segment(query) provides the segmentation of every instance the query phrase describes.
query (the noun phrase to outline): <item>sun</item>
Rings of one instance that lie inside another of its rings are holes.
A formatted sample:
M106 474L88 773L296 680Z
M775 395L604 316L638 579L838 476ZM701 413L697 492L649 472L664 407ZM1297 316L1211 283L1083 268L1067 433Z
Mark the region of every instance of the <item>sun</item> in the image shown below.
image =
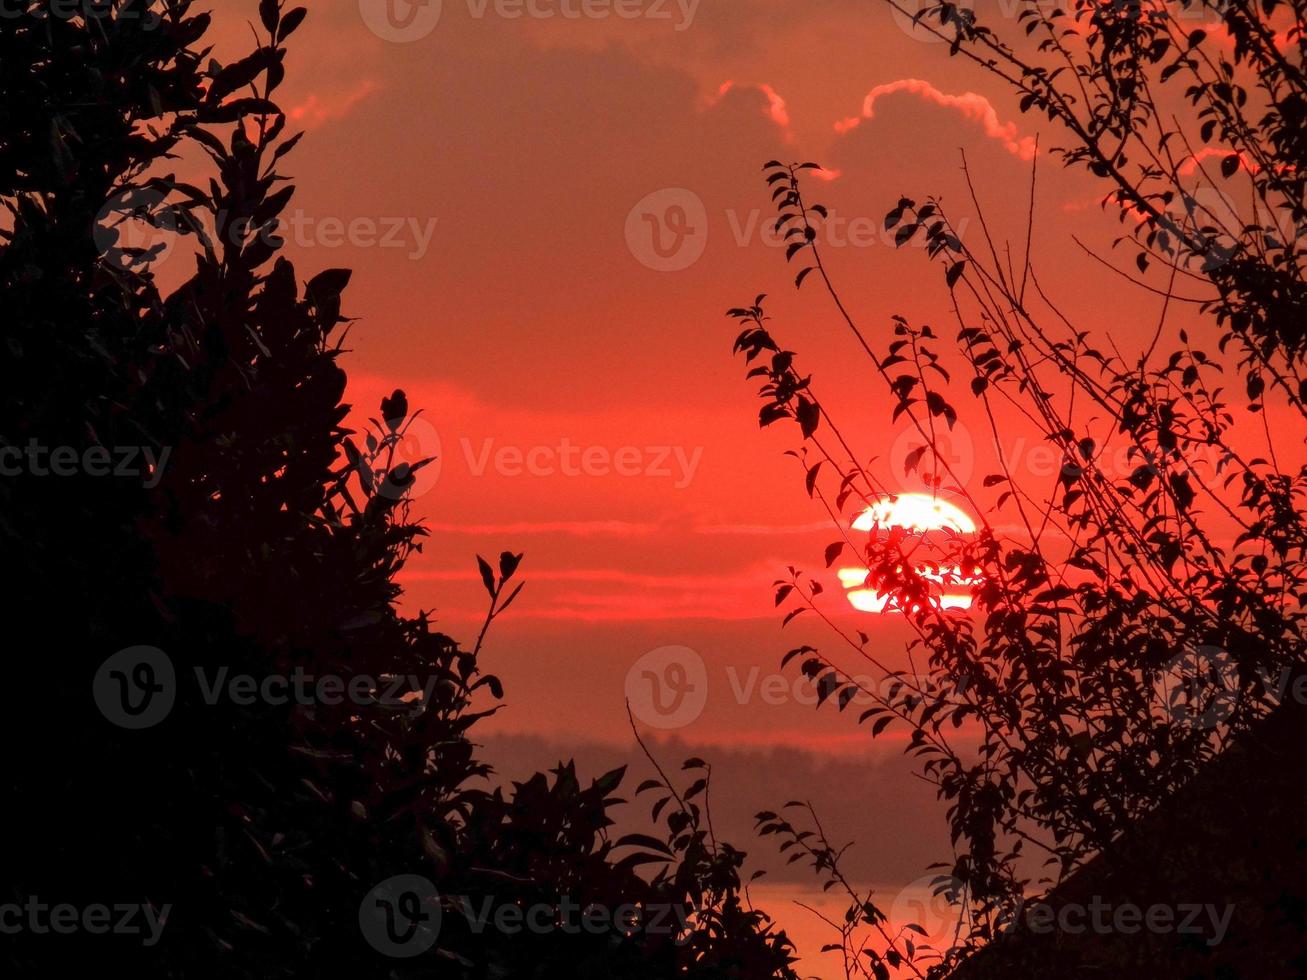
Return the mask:
M939 529L950 529L959 533L974 533L976 529L974 521L958 507L936 497L919 493L907 493L892 497L882 498L867 509L852 523L852 530L869 531L878 526L883 528L898 527L916 533Z
M872 533L897 527L910 535L924 536L927 532L941 530L963 535L976 533L976 525L972 518L957 506L928 494L906 493L876 501L856 518L851 525L852 530ZM918 574L940 586L940 592L931 599L942 609L970 609L974 600L971 588L980 582L975 573L967 574L956 564L949 566L935 562L912 565ZM839 568L838 575L851 605L859 611L872 613L901 612L899 604L890 596L866 587L868 571L864 568Z

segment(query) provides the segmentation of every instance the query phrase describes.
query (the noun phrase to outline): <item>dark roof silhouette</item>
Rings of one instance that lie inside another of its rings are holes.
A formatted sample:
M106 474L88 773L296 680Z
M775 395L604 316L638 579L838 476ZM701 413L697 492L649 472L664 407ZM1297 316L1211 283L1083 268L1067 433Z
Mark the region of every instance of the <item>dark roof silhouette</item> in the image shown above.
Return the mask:
M1303 748L1307 741L1307 707L1291 698L1230 747L1145 820L1110 853L1101 853L1046 896L1048 905L1059 911L1073 904L1088 909L1095 900L1110 907L1099 919L1110 924L1116 909L1128 903L1146 911L1157 904L1171 909L1172 926L1163 930L1164 913L1155 913L1157 929L1149 930L1142 919L1137 931L1094 931L1087 916L1084 931L1070 932L1056 928L1031 931L1031 906L1026 907L1016 927L952 973L953 980L1092 977L1125 980L1132 978L1258 978L1307 977L1307 783L1303 769ZM1226 930L1214 929L1207 908L1194 915L1189 906L1216 907L1219 918L1229 916ZM1190 930L1182 934L1175 928L1192 915ZM1079 912L1067 920L1077 927Z

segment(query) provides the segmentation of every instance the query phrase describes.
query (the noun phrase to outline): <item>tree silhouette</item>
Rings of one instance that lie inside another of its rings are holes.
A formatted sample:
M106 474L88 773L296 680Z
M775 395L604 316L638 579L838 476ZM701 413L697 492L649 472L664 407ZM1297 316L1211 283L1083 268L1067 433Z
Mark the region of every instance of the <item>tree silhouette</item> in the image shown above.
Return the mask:
M765 165L797 281L823 285L899 419L913 426L922 444L904 463L938 497L963 503L976 518L975 536L946 528L917 535L878 519L864 539L849 530L853 517L897 493L875 474L850 427L834 418L766 318L762 298L729 313L744 326L735 345L761 383L761 425L794 422L807 488L842 531L824 557L850 556L914 630L909 671L890 671L868 635L835 629L840 648L895 678L887 690L860 689L847 659L804 646L786 654L841 711L859 692L876 702L857 719L875 734L903 725L922 776L938 787L956 846L936 885L957 910L959 940L951 949L931 950L838 874L838 852L804 813L760 813L760 828L795 847L852 902L843 944L851 976L946 975L969 953L1011 927L1028 897L1066 884L1096 859L1126 852L1122 841L1150 825L1154 849L1169 842L1155 827L1178 825L1172 801L1201 774L1209 794L1240 783L1216 764L1232 750L1291 745L1303 732L1303 707L1290 693L1302 673L1306 469L1276 451L1301 438L1266 422L1268 406L1300 425L1304 410L1304 143L1303 6L1284 2L1027 4L1016 8L1016 40L1005 40L970 9L945 2L914 11L886 3L1022 94L1021 110L1047 115L1069 142L1055 153L1102 179L1136 246L1135 269L1117 271L1157 294L1162 317L1140 329L1139 350L1126 350L1068 318L1031 259L1032 202L1023 243L997 241L973 186L980 235L966 242L941 200L900 199L885 219L899 246L916 243L941 264L956 325L956 347L930 327L895 317L891 343L873 342L837 293L817 243L826 208L805 198L802 175L817 164ZM1257 794L1204 807L1238 850L1211 860L1280 865L1236 916L1247 941L1282 952L1284 944L1255 901L1302 900L1298 843L1268 858L1242 830L1298 792L1280 757L1273 768L1258 762ZM944 443L961 419L1001 441L1022 433L1056 447L1060 466L1049 487L1037 486L1002 457L979 491L957 472ZM826 619L819 580L797 573L777 583L777 602ZM1189 303L1215 326L1216 346L1168 326L1167 313ZM942 595L960 583L975 586L973 613L947 608ZM1218 865L1199 884L1214 899L1234 888ZM1191 11L1207 14L1208 30L1185 28Z
M395 461L395 446L414 416L402 391L384 399L368 433L348 432L342 350L347 270L323 270L301 285L276 229L294 191L278 168L297 141L275 101L287 42L307 12L262 0L251 53L222 65L202 45L211 20L188 0L111 0L80 6L21 0L0 19L0 196L9 216L0 238L0 301L5 311L0 545L14 573L2 600L12 631L8 706L0 723L9 746L0 903L143 904L167 923L153 945L135 935L20 931L0 951L8 976L56 975L92 960L146 976L451 976L791 977L788 939L740 900L740 853L714 841L689 797L665 814L666 839L610 837L622 769L584 784L570 763L505 790L488 790L468 732L502 697L499 681L424 614L400 615L395 575L426 533L408 514L407 492L422 461ZM666 933L620 924L598 932L476 930L459 903L497 909L569 901L580 906L670 903L687 915L686 928ZM443 912L438 938L411 960L385 957L359 922L393 897L372 890L401 874L430 882L408 926ZM509 552L479 564L489 597L487 626L514 600L520 555ZM271 697L295 677L363 682L347 696ZM194 267L174 291L161 290L155 266L169 248ZM212 174L205 185L184 182L169 169L181 155L203 153ZM226 676L252 678L248 696L208 690Z

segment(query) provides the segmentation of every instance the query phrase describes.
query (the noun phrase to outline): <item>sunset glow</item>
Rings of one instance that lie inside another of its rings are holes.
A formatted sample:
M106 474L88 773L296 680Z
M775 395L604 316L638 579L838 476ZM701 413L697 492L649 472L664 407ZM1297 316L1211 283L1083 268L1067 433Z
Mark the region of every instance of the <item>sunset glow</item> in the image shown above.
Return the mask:
M933 530L947 529L959 533L974 533L976 529L974 522L966 513L956 506L936 497L920 493L906 493L893 497L883 498L864 511L852 524L852 529L858 531L871 531L877 528L899 527L917 533Z
M0 308L5 309L0 458L0 535L10 622L59 625L57 635L10 656L0 978L70 975L91 957L137 975L244 980L254 976L627 977L637 980L982 980L989 977L1307 977L1307 789L1296 766L1307 720L1307 0L801 3L781 0L0 0Z
M913 534L922 534L934 530L963 534L975 533L976 527L970 516L954 505L926 494L908 493L879 500L860 514L851 525L852 530L870 532L900 528ZM965 575L959 565L942 565L937 562L924 562L913 565L917 574L950 590L942 592L935 599L941 609L969 609L975 599L969 589L979 582L975 574ZM868 568L839 568L838 576L852 606L859 611L872 613L903 612L891 596L866 587Z

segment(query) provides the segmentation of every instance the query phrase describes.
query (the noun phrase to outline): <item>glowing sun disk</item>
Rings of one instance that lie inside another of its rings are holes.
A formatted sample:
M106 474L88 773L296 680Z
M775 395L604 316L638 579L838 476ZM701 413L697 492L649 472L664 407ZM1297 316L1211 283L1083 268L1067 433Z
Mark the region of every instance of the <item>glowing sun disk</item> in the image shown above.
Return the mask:
M876 501L854 520L852 530L872 532L877 529L898 528L913 534L921 534L933 530L946 530L961 534L973 534L977 528L972 518L955 505L925 494L909 493ZM945 566L937 562L914 565L914 569L921 577L953 590L932 597L931 602L944 609L969 609L974 601L968 587L980 584L979 569L972 575L964 575L960 565ZM865 587L869 571L865 568L839 568L838 576L851 605L859 611L877 613L903 611L893 597Z

